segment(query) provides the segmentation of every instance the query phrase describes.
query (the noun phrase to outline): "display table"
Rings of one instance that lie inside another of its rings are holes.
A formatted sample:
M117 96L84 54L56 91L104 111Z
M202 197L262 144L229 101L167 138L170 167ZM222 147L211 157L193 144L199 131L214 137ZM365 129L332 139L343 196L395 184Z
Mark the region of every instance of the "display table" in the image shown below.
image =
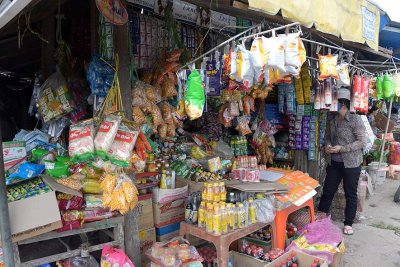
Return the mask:
M230 233L218 236L207 233L205 229L197 227L196 225L189 224L185 222L181 222L179 235L183 237L187 234L189 234L202 239L210 242L214 244L216 248L218 260L218 267L227 267L229 258L229 248L232 242L248 235L268 225L264 223L259 223L253 224L245 228L238 229Z
M95 222L83 224L81 228L63 232L56 232L54 231L25 240L18 242L14 244L14 254L16 266L23 267L31 267L66 259L72 257L81 255L81 250L80 248L72 250L64 243L60 241L65 246L67 251L65 252L45 257L36 259L26 262L21 262L18 245L21 245L37 243L43 241L76 235L79 235L96 231L103 231L114 240L112 241L87 247L88 252L98 251L102 249L104 245L117 246L124 250L124 217L120 216ZM113 229L112 232L107 229Z
M300 206L292 205L286 208L281 210L277 210L275 214L274 224L272 225L273 239L272 237L273 243L273 248L279 248L283 250L285 249L286 230L287 220L289 215L294 212L303 208L307 207L309 211L310 218L310 222L314 222L315 218L314 211L314 205L313 198L311 198Z

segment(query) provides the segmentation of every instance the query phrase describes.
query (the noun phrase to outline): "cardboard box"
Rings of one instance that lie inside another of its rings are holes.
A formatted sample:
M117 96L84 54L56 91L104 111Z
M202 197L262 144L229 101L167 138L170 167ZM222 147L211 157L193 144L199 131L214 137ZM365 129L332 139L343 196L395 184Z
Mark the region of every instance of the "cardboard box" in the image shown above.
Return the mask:
M156 242L156 232L154 227L149 229L140 231L139 234L140 244L141 260L142 266L146 266L146 265L149 261L149 260L145 254L148 249L150 249L154 242Z
M188 195L188 185L186 181L187 180L176 178L176 188L174 189L161 189L157 187L153 188L153 202L156 203L166 203L171 202L178 199L186 198Z
M81 193L55 182L53 178L43 175L42 179L53 191L37 196L35 196L17 201L12 202L8 204L9 209L12 238L13 242L17 242L55 230L62 227L61 217L56 197L56 191L82 197Z
M179 236L180 224L180 222L172 224L159 228L156 228L156 238L157 242L163 242L171 240L174 236L175 237Z
M5 171L9 170L11 167L26 160L27 154L25 146L25 142L21 141L13 141L9 142L3 142L3 147L4 167Z
M245 237L240 239L239 239L238 243L239 247L239 249L241 248L244 242L246 242L250 245L255 245L259 247L262 247L264 252L265 253L271 250L272 246L272 242L270 241L264 241L257 239L249 237Z
M186 199L179 199L174 201L163 204L159 204L153 203L154 225L159 228L164 226L183 221L185 217L185 203Z
M136 214L137 212L138 220L138 227L139 231L151 228L154 228L154 218L153 211L152 198L152 194L145 194L147 195L143 195L139 196L139 201L137 206L135 209Z
M250 256L241 253L230 251L230 256L232 260L233 266L259 267L275 267L276 264L281 264L282 261L287 259L292 253L292 251L287 252L273 262L269 263L262 261ZM295 251L298 262L298 266L311 266L314 261L315 257L307 254L300 251ZM328 267L327 262L323 259L319 258L321 267Z

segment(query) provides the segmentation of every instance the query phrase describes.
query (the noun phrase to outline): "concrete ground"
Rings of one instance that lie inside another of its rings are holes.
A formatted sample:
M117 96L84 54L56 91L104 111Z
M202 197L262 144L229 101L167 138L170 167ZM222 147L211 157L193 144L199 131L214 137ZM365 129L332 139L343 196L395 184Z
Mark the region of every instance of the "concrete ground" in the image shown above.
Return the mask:
M345 236L345 245L346 249L342 265L344 267L400 267L400 204L396 204L393 200L394 194L400 185L400 180L390 180L387 179L383 185L380 185L375 188L374 195L369 198L366 203L365 208L360 217L360 222L353 225L355 233L351 236Z

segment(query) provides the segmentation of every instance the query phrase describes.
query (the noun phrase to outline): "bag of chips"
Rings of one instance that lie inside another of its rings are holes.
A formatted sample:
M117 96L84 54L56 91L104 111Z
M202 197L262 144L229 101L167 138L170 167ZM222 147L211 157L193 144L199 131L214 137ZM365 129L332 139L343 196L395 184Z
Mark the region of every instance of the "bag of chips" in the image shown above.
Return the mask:
M264 79L264 69L267 63L268 57L268 51L266 51L263 43L266 38L264 37L261 37L254 39L250 51L250 57L253 68L254 76L254 81L257 83L261 83Z
M293 67L298 70L301 66L299 51L299 39L300 33L298 32L296 33L290 33L286 36L285 41L286 39L285 46L285 68L289 66Z
M350 86L349 68L347 63L342 63L338 65L337 66L337 72L339 77L338 84L340 86Z
M267 66L271 68L279 69L281 71L285 71L285 47L286 37L282 36L281 37L277 37L273 36L274 37L268 38L264 41L265 48L268 52L268 59Z
M117 133L118 128L121 121L121 117L119 116L112 115L108 115L100 125L98 131L94 140L94 144L96 152L97 153L95 154L104 159L106 158L107 152L111 145Z
M323 80L332 77L338 80L339 78L336 66L337 66L337 62L339 56L330 54L326 55L322 55L318 54L318 58L319 62L320 70L319 80Z
M138 136L138 132L132 129L122 122L119 127L114 140L112 144L107 153L108 157L113 164L123 167L129 167L129 160L132 154L132 152Z
M250 52L246 50L244 46L240 45L237 48L237 77L236 81L242 81L244 86L246 90L249 90L253 84L254 76L254 71L250 58Z
M85 161L94 158L94 131L93 120L82 121L77 123L70 126L69 139L69 155L72 161Z

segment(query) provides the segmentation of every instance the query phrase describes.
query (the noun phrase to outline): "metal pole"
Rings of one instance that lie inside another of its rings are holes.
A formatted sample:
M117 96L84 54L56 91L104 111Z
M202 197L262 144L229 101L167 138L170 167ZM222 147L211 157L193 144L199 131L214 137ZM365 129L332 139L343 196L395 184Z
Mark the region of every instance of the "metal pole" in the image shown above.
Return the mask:
M1 118L0 121L0 179L0 231L2 244L2 248L4 257L4 263L6 267L14 267L15 265L14 258L14 254L12 240L10 223L8 206L7 197L4 164L3 151L3 146L1 130Z
M345 49L341 47L338 47L334 46L319 42L303 38L301 38L301 40L307 42L315 44L326 47L331 48L333 49L342 51L350 54L354 54L354 52L350 50Z
M380 169L382 161L383 161L383 157L384 151L386 140L387 135L390 122L391 111L393 102L393 96L390 100L389 108L388 113L388 118L386 126L385 133L383 138L383 142L382 144L380 158L378 167L378 171Z

